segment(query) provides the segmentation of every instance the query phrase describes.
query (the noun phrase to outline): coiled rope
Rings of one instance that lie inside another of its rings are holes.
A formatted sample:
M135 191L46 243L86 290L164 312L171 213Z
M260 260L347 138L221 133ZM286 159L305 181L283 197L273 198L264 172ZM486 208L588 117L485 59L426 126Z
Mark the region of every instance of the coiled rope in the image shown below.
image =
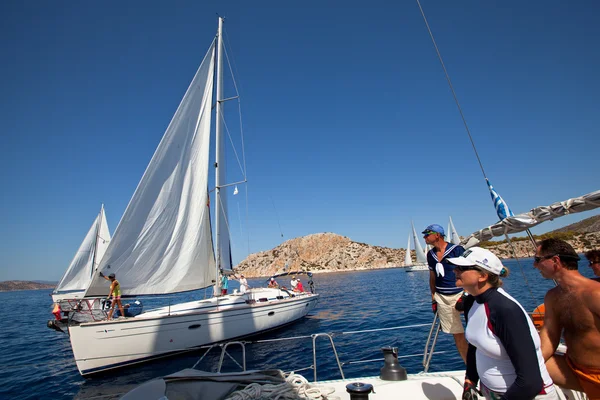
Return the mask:
M331 387L317 387L310 384L302 375L296 374L292 371L286 377L285 383L277 384L263 384L253 383L238 391L233 392L226 400L248 400L263 399L286 400L316 400L320 399L329 400L341 400L340 396L329 396L336 391Z

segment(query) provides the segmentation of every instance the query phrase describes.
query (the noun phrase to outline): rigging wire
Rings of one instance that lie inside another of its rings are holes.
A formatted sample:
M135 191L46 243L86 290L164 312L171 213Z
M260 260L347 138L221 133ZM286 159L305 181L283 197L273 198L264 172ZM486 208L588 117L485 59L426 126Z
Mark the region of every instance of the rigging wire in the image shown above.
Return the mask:
M489 182L487 177L481 160L476 147L465 117L461 107L448 72L438 47L431 29L419 0L416 0L418 6L430 37L445 75L448 84L452 94L471 144L486 183ZM535 250L537 247L537 243L533 235L528 228L526 232ZM507 242L510 244L514 255L517 260L519 259L515 251L515 249L507 234L506 236ZM524 273L520 263L519 263L520 267L524 275Z
M276 207L272 197L269 194L269 197L272 203L275 213L277 220L277 221L279 228L281 237L283 238L284 236L282 231L280 222Z

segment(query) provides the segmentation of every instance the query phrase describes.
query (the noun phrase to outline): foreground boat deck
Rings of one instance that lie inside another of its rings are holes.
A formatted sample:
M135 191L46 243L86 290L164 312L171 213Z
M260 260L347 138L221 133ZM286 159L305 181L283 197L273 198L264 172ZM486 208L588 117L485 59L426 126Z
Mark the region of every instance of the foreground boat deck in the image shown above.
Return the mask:
M413 400L428 399L446 400L455 399L461 399L463 391L463 383L465 371L449 371L442 373L428 373L412 374L408 375L408 380L404 381L387 381L383 380L378 377L371 377L326 381L321 381L315 384L311 383L311 386L318 388L324 393L328 393L327 389L334 389L334 392L327 395L331 397L336 396L343 400L348 400L351 398L346 389L346 385L358 382L372 385L374 391L369 394L369 400L383 399L404 398Z

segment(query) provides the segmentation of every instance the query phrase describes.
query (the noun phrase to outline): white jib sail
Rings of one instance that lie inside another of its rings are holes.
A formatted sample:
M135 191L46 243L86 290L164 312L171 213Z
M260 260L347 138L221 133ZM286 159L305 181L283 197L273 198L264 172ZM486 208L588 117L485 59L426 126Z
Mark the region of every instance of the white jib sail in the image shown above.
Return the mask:
M427 262L426 256L424 251L420 243L414 227L414 224L411 222L413 234L414 244L416 255L416 260L417 264L426 264Z
M448 233L449 237L448 236L448 241L453 244L458 245L460 244L460 238L458 234L454 225L451 217L449 217Z
M124 295L160 294L180 292L210 286L216 278L208 201L208 178L211 114L214 73L214 42L205 57L179 106L124 213L98 269L106 275L115 273ZM107 295L108 283L96 274L85 296Z
M91 282L94 269L95 269L103 255L110 240L110 235L103 207L100 212L92 224L78 250L53 293L70 291L85 290Z
M405 266L409 266L412 265L412 260L410 252L410 236L409 234L405 257L404 264Z

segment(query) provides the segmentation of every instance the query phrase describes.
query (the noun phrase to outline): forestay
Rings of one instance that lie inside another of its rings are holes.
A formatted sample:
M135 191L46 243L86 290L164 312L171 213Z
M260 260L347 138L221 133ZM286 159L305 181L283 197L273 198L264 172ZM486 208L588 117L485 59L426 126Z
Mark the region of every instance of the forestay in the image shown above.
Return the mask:
M123 295L162 294L192 290L212 285L216 279L216 271L212 241L208 193L209 152L215 49L213 42L180 104L128 205L98 270L106 274L115 273L120 284ZM85 296L107 295L108 286L105 280L96 274Z
M103 206L95 219L69 266L54 291L54 293L79 290L85 290L91 282L94 270L104 255L110 240L110 234L105 215Z
M600 190L582 196L555 203L548 206L540 206L533 209L528 212L508 217L492 225L475 232L463 241L465 248L474 246L483 241L489 240L495 237L521 232L527 229L535 226L543 222L566 215L591 210L600 207Z

